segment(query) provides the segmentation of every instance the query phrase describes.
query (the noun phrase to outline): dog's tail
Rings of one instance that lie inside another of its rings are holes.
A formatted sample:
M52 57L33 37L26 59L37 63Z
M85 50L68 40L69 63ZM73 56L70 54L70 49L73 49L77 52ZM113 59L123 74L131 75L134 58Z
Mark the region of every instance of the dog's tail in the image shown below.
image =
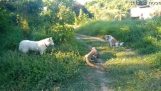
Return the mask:
M120 42L119 45L122 46L124 45L124 42Z

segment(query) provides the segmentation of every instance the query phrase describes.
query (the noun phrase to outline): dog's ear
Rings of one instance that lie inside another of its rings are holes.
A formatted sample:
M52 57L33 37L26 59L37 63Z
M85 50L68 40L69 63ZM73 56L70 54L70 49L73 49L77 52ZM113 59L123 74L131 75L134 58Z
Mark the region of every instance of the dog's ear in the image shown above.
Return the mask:
M107 37L109 40L112 36L111 35L107 35Z
M52 37L49 37L49 41L53 40L52 39Z
M109 35L105 35L104 39L105 38L107 41L109 39Z

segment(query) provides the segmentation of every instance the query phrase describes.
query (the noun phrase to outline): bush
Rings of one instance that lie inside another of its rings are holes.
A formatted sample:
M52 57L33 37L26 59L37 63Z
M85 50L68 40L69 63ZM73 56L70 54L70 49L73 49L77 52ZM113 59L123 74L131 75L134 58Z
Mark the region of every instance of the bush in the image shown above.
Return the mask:
M19 11L13 11L12 13L0 8L0 21L1 19L0 26L0 44L2 44L0 48L0 54L1 52L0 61L0 89L3 90L23 91L24 90L28 91L33 90L52 90L52 89L55 85L60 84L63 82L65 82L79 74L80 71L79 71L81 63L82 58L79 52L83 53L84 52L80 49L83 49L81 45L74 41L74 32L72 27L68 26L68 24L73 24L74 22L73 23L74 16L70 21L69 19L73 13L64 7L64 10L61 11L59 17L57 16L58 12L49 16L39 16L37 15L39 11L34 13L32 9L31 10L30 14L26 12L18 12L24 9L20 8ZM40 55L30 54L22 54L17 51L18 49L19 42L24 39L36 40L40 40L45 38L48 37L53 37L54 43L56 44L56 48L49 52L47 50L47 53L41 56ZM19 19L19 21L13 21L12 19L13 17L17 17L17 20ZM61 12L63 12L66 11L66 15L62 15ZM33 6L29 7L32 2L26 5L30 8ZM38 9L39 6L36 6L35 9ZM18 24L14 23L16 22L20 23ZM59 20L55 19L59 18ZM21 26L16 26L19 25ZM24 32L27 31L26 33Z
M152 54L143 56L137 55L139 56L131 57L127 58L127 57L122 58L118 58L111 60L107 61L106 64L106 69L108 73L108 77L111 81L113 83L109 84L115 89L113 90L127 91L131 91L129 90L136 91L151 91L155 90L156 91L160 91L161 87L160 85L161 77L161 69L160 71L161 65L161 60L160 62L161 56L161 52L159 52Z
M74 33L73 28L68 26L62 25L53 25L52 27L46 30L44 29L32 31L32 34L33 40L40 40L47 37L52 37L55 44L60 44L66 42L72 41L74 38Z
M4 55L0 57L1 62L0 67L1 68L0 71L1 72L0 77L0 89L9 90L33 90L43 90L52 88L55 85L62 82L67 80L77 75L79 72L81 58L78 53L74 52L75 51L69 52L64 52L58 51L54 53L51 55L48 54L40 56L41 55L29 55L21 54L16 51L7 51Z
M1 50L5 50L9 49L12 50L16 49L18 44L22 38L22 31L16 26L15 25L16 23L12 21L12 19L15 15L10 13L3 9L0 9L0 21L1 19L0 26L0 31L1 29L0 34L0 42L1 46L0 48L1 52L0 53L4 51Z

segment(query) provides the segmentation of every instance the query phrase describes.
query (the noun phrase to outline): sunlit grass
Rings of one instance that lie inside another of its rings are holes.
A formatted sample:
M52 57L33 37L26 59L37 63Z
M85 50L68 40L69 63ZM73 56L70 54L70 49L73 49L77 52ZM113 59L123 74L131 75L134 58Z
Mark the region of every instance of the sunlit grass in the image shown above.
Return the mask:
M137 53L142 54L148 54L158 52L160 50L161 45L158 45L161 43L160 36L160 31L159 25L160 27L160 21L159 23L160 18L155 18L157 19L143 21L137 20L132 20L114 21L95 21L87 24L77 29L77 32L83 34L95 36L103 36L107 34L114 36L117 40L122 41L125 43L124 46L131 49L134 49Z
M116 21L112 22L104 21L93 22L85 25L79 28L78 31L79 33L94 36L98 36L102 39L104 35L109 34L113 36L120 41L126 42L124 43L126 44L122 47L114 48L109 47L108 43L104 42L90 40L90 39L86 40L87 45L88 44L96 47L101 55L101 59L103 60L104 64L103 64L107 73L106 77L110 80L108 85L114 89L114 91L160 91L161 89L161 63L160 58L161 60L161 56L160 49L161 51L160 28L159 29L160 24L159 19L155 19L153 20L147 20L146 22L142 21L135 20L127 21L122 21L118 22Z
M84 45L79 43L75 41L72 41L72 43L65 43L55 46L52 50L48 51L43 55L36 54L34 53L22 54L17 50L10 50L3 52L3 53L0 57L1 66L0 73L1 71L0 78L0 89L17 90L22 90L20 91L29 90L43 90L56 89L58 88L55 88L64 82L68 82L68 80L72 80L76 77L80 75L80 70L82 66L84 66L82 59L83 59L81 55L85 52L83 47Z
M160 77L161 70L157 68L155 68L155 64L158 54L152 54L154 55L140 56L136 55L135 57L127 57L126 55L122 55L121 57L114 58L106 61L105 65L104 63L107 73L107 74L111 81L111 84L108 85L112 85L115 90L126 91L151 91L156 90L154 91L159 91L161 87L160 83L161 79L160 80L161 76Z

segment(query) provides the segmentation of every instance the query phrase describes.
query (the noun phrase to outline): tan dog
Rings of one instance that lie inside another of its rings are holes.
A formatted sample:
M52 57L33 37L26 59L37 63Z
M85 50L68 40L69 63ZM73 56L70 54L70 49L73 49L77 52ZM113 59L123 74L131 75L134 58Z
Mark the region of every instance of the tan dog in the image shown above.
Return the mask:
M93 61L92 58L93 60L94 58L94 62L97 57L98 59L98 53L95 47L92 47L91 51L87 54L85 56L85 60L87 64L88 65L92 67L96 67L97 69L97 66L91 62Z
M110 47L116 47L123 46L124 42L120 42L116 40L113 36L109 35L106 35L104 36L106 41L109 43Z

